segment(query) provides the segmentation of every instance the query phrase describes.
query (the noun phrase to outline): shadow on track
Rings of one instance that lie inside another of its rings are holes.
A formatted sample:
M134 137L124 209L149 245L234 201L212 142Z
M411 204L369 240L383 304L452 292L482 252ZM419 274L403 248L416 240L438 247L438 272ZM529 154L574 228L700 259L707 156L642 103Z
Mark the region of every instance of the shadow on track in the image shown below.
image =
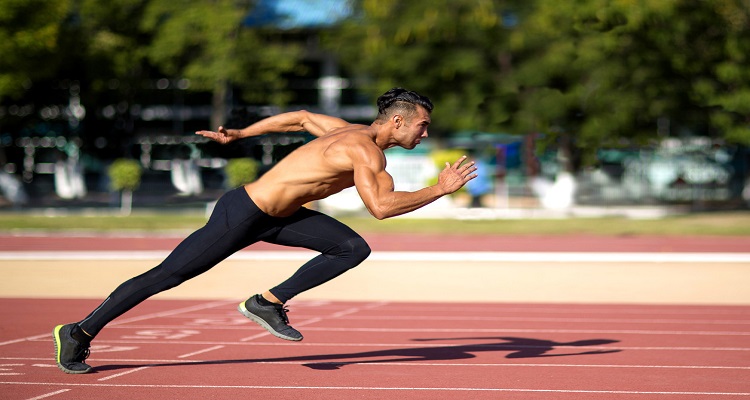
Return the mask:
M620 352L621 350L601 346L619 342L611 339L593 339L568 342L559 342L543 339L508 337L464 337L462 338L442 338L412 339L416 342L428 342L448 340L455 341L471 340L473 343L455 345L427 345L423 347L416 347L360 352L327 354L258 359L216 360L210 361L188 361L181 363L160 363L148 364L149 367L200 365L288 363L298 363L309 368L320 370L335 370L347 365L360 364L427 362L462 360L476 358L476 353L489 352L509 352L504 358L514 359L572 356L606 354ZM102 371L140 367L135 365L106 365L95 368L98 371ZM578 348L595 347L590 350L576 351ZM562 352L551 353L559 348Z

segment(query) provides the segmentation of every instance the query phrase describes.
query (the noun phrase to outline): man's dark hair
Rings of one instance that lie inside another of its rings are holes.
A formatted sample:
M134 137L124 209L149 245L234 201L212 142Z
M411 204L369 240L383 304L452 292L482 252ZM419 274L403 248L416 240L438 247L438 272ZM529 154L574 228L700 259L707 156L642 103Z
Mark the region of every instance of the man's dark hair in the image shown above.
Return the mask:
M402 113L409 114L404 116L410 116L416 113L416 105L422 106L429 114L433 109L433 104L428 98L413 91L409 91L405 89L396 87L391 89L382 95L377 99L378 113L377 120L382 121L388 119L394 110L400 110Z

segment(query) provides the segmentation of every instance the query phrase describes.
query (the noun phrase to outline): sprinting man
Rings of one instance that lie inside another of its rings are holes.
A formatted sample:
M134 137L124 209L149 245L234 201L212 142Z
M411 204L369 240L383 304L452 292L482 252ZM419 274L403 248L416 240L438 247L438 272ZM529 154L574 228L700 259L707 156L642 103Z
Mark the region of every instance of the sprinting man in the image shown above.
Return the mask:
M427 97L401 88L393 88L377 99L378 114L372 125L351 124L339 118L302 111L282 113L257 122L243 129L226 129L220 126L217 131L200 131L195 133L224 144L239 139L277 132L308 132L317 138L292 152L256 181L226 193L219 199L207 224L190 235L158 266L121 284L90 314L79 322L56 326L53 332L57 366L65 373L79 374L90 372L92 367L84 362L89 354L90 343L108 323L151 296L176 286L207 271L232 254L258 241L310 249L322 253L303 265L290 278L264 293L255 295L238 305L239 312L283 340L300 341L304 336L289 324L284 304L298 294L327 282L361 263L371 252L365 240L347 226L329 216L303 207L308 202L325 198L349 187L355 187L368 211L377 219L384 219L413 211L459 189L476 176L474 162L467 162L465 155L439 172L438 183L414 192L394 191L394 181L386 171L384 150L396 146L412 149L427 137L433 105Z

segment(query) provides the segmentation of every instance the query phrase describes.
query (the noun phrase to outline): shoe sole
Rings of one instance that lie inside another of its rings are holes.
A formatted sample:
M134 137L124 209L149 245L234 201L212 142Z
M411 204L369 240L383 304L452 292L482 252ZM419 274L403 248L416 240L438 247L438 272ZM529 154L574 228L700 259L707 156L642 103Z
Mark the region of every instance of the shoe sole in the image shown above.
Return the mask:
M278 338L290 341L300 341L304 338L295 338L285 335L274 330L266 321L252 313L244 307L244 302L242 302L237 307L238 311L246 317L255 322L265 329L270 333Z
M59 325L54 328L53 333L53 339L55 351L55 357L56 363L59 369L64 372L68 374L84 374L90 372L91 368L79 371L71 370L63 366L60 362L60 350L61 346L60 331L64 325Z

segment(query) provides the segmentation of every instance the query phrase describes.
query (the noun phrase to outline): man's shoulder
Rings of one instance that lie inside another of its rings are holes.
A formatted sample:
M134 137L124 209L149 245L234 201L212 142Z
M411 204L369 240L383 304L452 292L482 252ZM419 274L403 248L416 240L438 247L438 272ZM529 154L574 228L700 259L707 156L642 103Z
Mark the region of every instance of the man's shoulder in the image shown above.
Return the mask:
M369 135L373 128L371 126L362 124L350 123L344 126L338 127L330 131L329 134L340 134L353 135L360 134Z
M339 128L333 131L327 136L335 143L339 145L358 146L363 146L367 147L375 145L374 138L372 132L371 127L364 125L353 124L346 127Z
M339 154L343 153L353 160L360 159L369 159L373 157L379 158L384 157L383 151L376 144L369 127L364 125L360 125L361 128L349 129L343 129L329 136L328 139L330 142L326 144L327 151L331 151Z

